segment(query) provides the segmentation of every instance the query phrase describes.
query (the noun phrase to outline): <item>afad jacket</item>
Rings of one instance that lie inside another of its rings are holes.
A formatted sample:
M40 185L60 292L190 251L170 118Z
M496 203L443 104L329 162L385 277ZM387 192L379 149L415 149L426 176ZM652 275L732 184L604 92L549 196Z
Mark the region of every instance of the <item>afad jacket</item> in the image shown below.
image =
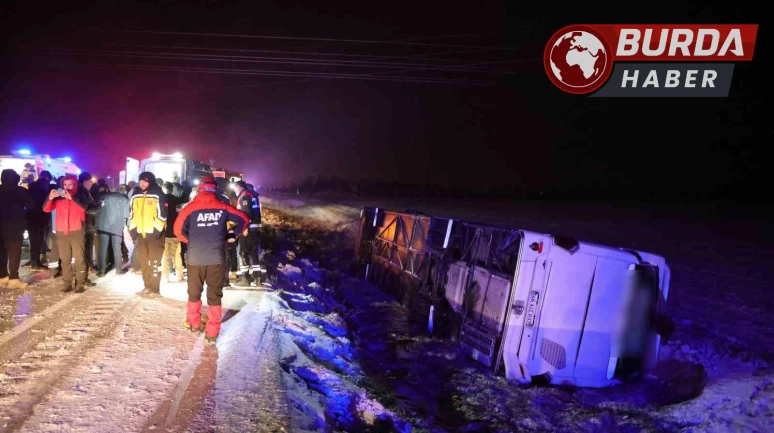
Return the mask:
M156 185L152 184L144 191L137 187L134 191L131 197L129 223L128 227L132 238L136 238L140 236L144 238L157 238L164 237L168 212L168 206L165 193Z
M69 191L72 198L71 200L62 197L58 197L53 200L46 198L43 204L43 212L54 213L52 231L58 235L62 235L66 236L75 231L81 230L85 228L86 211L89 204L82 200L82 195L77 194L78 190L78 184L76 176L67 175L66 178L74 181L75 188Z
M225 253L229 222L234 224L234 232L238 234L243 233L248 225L249 219L247 215L230 205L224 203L212 192L204 191L198 193L195 198L182 209L178 215L174 227L175 236L183 242L188 244L187 263L194 266L201 266L220 265L225 263Z

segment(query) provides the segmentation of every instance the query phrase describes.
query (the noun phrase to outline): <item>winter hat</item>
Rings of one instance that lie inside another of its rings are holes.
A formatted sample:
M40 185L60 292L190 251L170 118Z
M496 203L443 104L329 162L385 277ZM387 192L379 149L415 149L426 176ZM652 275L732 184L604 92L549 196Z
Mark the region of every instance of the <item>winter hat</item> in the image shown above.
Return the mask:
M0 175L0 182L3 186L7 186L18 185L21 179L20 175L12 169L4 169Z
M74 185L74 190L72 191L77 191L79 187L78 185L79 185L78 179L75 175L71 174L66 174L66 175L62 177L61 184L61 188L64 188L64 182L67 180L73 181Z
M155 175L153 173L149 172L142 172L138 177L138 182L141 181L145 181L152 185L156 185L157 184Z
M203 178L201 183L199 184L198 189L199 192L206 191L215 192L217 191L217 187L216 183L212 182L206 182L204 178Z
M78 182L81 183L92 179L92 175L90 173L86 172L82 172L78 177Z

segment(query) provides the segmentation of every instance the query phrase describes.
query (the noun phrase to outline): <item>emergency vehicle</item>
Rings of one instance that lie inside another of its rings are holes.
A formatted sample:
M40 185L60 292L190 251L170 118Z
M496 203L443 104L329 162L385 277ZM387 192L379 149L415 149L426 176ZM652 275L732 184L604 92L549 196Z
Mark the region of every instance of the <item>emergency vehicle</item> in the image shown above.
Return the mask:
M243 173L235 172L230 171L225 169L213 169L213 176L216 178L223 178L228 179L229 183L233 183L244 179Z
M69 157L56 158L43 154L33 154L24 150L14 151L12 155L4 155L0 156L0 171L7 169L14 169L22 178L22 182L28 174L32 174L33 180L37 180L41 171L49 171L54 179L58 178L67 174L78 175L82 172L78 166L73 163ZM31 169L25 168L26 164L31 164Z
M213 176L210 165L202 162L185 158L180 152L172 154L167 154L153 153L150 158L143 159L139 162L135 159L131 158L127 158L127 163L126 170L121 172L122 183L126 183L130 181L136 181L140 172L152 172L156 177L161 179L165 182L182 183L187 181L192 185L198 184L201 178L205 176Z

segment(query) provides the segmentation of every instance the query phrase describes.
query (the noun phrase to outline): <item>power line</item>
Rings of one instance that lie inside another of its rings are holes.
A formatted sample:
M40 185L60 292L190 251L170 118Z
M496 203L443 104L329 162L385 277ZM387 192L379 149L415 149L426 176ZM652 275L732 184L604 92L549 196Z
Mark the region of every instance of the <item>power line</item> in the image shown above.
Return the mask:
M524 47L491 48L487 49L456 51L450 51L439 53L427 53L404 56L397 56L365 54L332 53L312 52L305 51L303 52L295 51L260 49L221 48L203 47L179 46L157 45L123 44L109 43L104 46L111 46L140 48L163 49L212 51L245 52L250 52L270 54L301 54L313 56L345 57L362 58L423 60L443 62L458 62L463 60L457 59L436 59L420 56L437 56L453 54L462 54L479 53L497 51L507 51L519 49ZM541 52L544 47L540 47Z
M188 32L156 31L140 30L105 29L96 28L86 28L86 30L95 31L124 33L147 34L170 35L193 36L225 37L276 40L297 40L327 42L358 44L376 44L399 45L424 46L437 47L479 49L487 49L496 47L489 47L462 45L438 44L415 42L387 41L381 40L369 40L347 39L300 37L280 36L258 35L234 34Z
M493 82L456 79L440 79L420 77L382 77L374 75L358 74L328 73L265 70L245 69L215 68L175 67L162 66L140 65L124 65L97 63L72 63L71 65L112 67L123 69L153 71L176 72L188 72L214 74L238 75L276 76L333 79L357 79L383 81L395 81L419 83L464 84L487 85L493 85Z
M443 35L438 36L418 37L407 38L401 39L396 39L392 41L396 42L407 42L428 40L449 39L453 38L470 37L490 36L510 33L512 32L491 32L489 33L473 33L465 34ZM289 47L292 48L310 48L325 47L329 45L320 45L302 46ZM526 31L518 31L521 32L528 32Z
M54 48L54 50L67 52L72 55L87 56L119 57L157 59L191 60L198 61L217 61L237 63L257 63L303 65L308 66L333 66L375 68L401 68L405 67L452 72L468 72L502 74L506 75L515 73L511 71L481 68L472 69L464 65L414 65L407 63L364 62L345 60L324 60L316 59L272 57L195 54L148 52L130 51L63 49ZM509 60L486 62L488 64L516 63L535 59L514 59Z

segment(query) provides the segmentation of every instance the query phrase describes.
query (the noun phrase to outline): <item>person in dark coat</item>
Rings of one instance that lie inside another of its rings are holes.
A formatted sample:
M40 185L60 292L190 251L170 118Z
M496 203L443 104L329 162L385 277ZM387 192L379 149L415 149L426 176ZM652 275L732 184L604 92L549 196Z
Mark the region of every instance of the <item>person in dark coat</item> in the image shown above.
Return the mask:
M228 287L232 278L236 279L236 271L238 270L237 251L237 243L228 244L227 257L227 268L228 272L225 276L224 286ZM215 178L214 180L217 187L217 191L218 199L227 204L234 206L235 203L232 200L229 194L229 182L223 178ZM229 232L232 236L234 234L229 226ZM201 183L206 183L204 178ZM209 178L205 179L208 182Z
M25 266L30 266L32 271L43 271L47 269L42 263L41 257L45 255L45 243L44 243L49 217L42 209L43 203L51 190L51 174L47 171L42 171L37 181L30 185L29 192L35 201L35 206L28 209L27 218L28 225L27 230L29 235L30 245L30 260Z
M167 182L164 186L168 207L168 211L164 252L162 258L162 281L169 281L170 261L171 261L176 273L176 280L181 283L184 279L181 242L174 234L174 226L178 213L177 207L182 201L173 193L174 187L171 182Z
M83 172L78 176L79 188L77 193L81 196L78 201L87 204L85 227L85 260L87 271L87 276L90 271L93 272L96 268L94 261L96 248L95 247L97 231L96 226L96 217L99 210L100 209L92 192L94 185L91 174L87 172ZM92 287L97 285L87 278L86 285Z
M122 254L123 233L129 216L129 199L123 194L116 192L106 192L101 194L101 209L97 216L96 226L99 238L99 251L98 258L99 268L98 277L104 277L107 271L108 255L108 247L112 245L113 262L117 275L123 274L122 267L123 252Z
M35 201L26 188L19 186L20 176L13 169L5 169L0 175L0 228L0 287L6 287L12 289L24 289L28 285L19 279L19 270L21 263L21 253L25 227L25 218L27 210L35 206Z

